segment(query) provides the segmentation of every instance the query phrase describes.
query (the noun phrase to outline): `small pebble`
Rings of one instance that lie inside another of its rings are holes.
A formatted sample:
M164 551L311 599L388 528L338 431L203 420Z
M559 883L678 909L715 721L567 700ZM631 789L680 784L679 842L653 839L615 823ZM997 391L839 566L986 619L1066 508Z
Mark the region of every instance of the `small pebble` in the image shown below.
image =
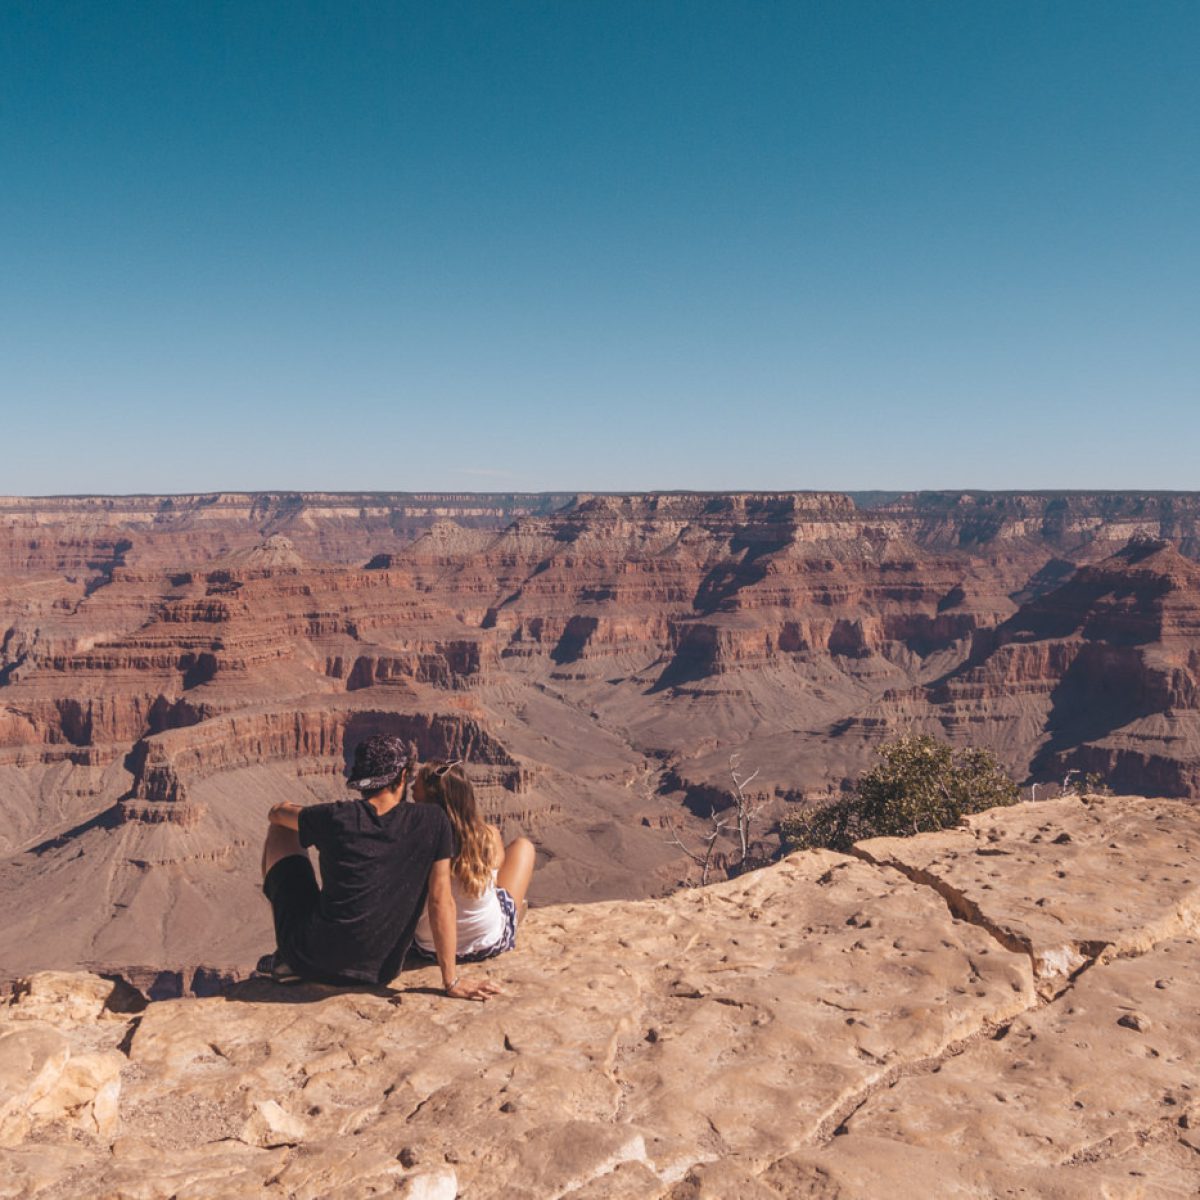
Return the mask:
M1142 1014L1135 1012L1123 1014L1118 1020L1118 1025L1141 1032L1147 1031L1151 1026L1150 1020Z

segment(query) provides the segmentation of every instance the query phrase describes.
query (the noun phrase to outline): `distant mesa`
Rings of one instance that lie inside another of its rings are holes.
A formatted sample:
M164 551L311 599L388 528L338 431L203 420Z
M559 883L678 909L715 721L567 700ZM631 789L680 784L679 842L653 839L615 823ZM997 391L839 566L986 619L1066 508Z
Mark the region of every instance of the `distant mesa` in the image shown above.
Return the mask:
M214 569L272 570L303 568L305 560L288 537L276 534L268 537L257 545L236 551L211 564Z
M1136 533L1130 540L1118 553L1118 556L1131 563L1136 563L1159 552L1170 548L1171 544L1169 540L1146 533Z

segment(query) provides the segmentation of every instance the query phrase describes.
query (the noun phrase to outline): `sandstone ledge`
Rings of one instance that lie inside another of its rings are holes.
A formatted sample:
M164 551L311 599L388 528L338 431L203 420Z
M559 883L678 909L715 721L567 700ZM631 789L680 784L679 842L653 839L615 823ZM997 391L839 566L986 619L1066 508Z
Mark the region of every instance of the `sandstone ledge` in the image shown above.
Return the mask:
M994 810L949 833L862 843L854 856L807 852L742 879L660 900L546 908L530 914L518 951L486 968L510 993L483 1006L449 1002L434 992L434 971L406 972L389 992L239 983L221 997L137 1005L95 976L46 973L28 980L0 1012L0 1197L429 1197L716 1198L932 1196L1185 1197L1200 1191L1200 810L1176 802L1090 796Z

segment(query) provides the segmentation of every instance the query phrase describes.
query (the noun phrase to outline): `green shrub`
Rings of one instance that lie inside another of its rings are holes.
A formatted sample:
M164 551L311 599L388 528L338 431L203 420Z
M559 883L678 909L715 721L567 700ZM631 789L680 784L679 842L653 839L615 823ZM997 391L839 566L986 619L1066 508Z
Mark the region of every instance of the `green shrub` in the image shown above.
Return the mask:
M989 752L975 749L958 750L927 735L909 735L880 747L880 763L860 777L851 795L824 807L783 819L780 829L786 850L823 848L846 852L856 841L877 836L906 836L952 827L965 815L1018 802L1019 789Z

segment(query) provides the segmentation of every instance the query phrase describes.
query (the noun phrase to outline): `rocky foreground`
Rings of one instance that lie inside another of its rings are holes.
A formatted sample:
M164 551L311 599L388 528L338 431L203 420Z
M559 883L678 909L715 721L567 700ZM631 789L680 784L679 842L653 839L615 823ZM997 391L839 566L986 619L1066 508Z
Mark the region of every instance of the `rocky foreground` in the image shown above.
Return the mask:
M660 900L546 908L530 914L517 951L486 968L509 992L483 1006L452 1002L437 994L433 969L405 973L390 992L242 983L221 997L145 1003L129 986L82 974L41 973L19 984L0 1021L0 1197L371 1197L773 1198L930 1197L1193 1197L1200 1185L1200 810L1180 802L1089 796L994 810L951 832L861 843L854 856L808 852L738 880Z

